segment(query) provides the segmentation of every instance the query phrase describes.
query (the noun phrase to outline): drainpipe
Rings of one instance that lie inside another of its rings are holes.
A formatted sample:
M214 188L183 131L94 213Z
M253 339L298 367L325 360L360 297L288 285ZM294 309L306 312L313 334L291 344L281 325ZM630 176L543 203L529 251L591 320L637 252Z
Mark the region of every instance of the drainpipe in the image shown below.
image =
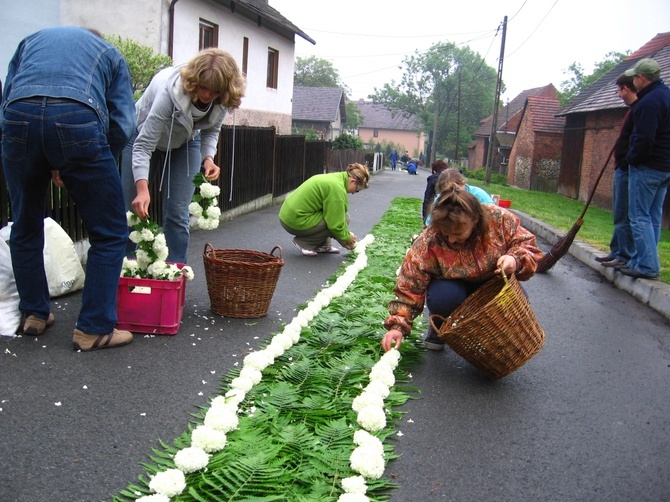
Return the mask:
M169 28L168 51L168 56L173 59L174 30L174 14L175 4L180 0L171 0L169 8Z

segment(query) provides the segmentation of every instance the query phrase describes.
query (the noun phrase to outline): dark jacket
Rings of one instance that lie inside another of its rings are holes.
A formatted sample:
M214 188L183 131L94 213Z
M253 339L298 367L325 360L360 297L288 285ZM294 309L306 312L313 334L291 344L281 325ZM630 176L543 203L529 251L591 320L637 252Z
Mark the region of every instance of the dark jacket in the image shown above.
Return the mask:
M440 173L435 173L430 175L427 179L427 184L426 189L424 195L422 211L423 221L425 221L429 213L432 204L436 194L436 186Z
M638 92L638 103L633 110L633 131L630 138L630 143L626 159L630 166L643 166L662 171L670 172L670 89L659 79L654 81Z
M633 109L638 102L637 100L631 104L629 109L623 119L620 132L615 144L614 154L615 164L615 169L628 169L628 164L626 157L629 147L630 139L633 129Z

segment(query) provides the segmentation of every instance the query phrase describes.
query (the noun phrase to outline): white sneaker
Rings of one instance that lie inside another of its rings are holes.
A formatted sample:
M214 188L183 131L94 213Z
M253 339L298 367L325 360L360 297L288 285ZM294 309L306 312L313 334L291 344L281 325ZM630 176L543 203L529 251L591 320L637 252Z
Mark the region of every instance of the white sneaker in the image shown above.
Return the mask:
M302 247L294 240L293 239L292 244L305 256L317 256L317 252L312 250L306 249Z
M324 246L320 246L314 249L315 252L320 253L325 253L338 254L342 251L341 250L331 245L328 245Z

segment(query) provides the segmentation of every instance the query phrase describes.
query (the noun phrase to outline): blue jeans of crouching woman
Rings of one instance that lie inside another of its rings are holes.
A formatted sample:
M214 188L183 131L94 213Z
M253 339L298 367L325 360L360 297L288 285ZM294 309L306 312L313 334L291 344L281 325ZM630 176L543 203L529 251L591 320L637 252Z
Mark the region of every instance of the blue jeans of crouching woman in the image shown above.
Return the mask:
M117 320L116 306L117 288L128 234L118 165L113 157L100 120L92 108L74 101L41 97L17 101L9 104L4 115L2 149L3 164L10 195L13 220L10 241L13 268L20 299L19 308L24 314L46 319L50 311L50 298L43 260L45 203L52 170L58 170L68 192L74 201L88 233L90 248L87 261L86 276L77 328L88 334L107 334L112 332Z
M613 235L610 244L610 250L612 255L621 260L628 262L635 250L634 241L628 213L629 209L628 198L628 179L629 177L627 168L616 168L614 176L612 213L614 226Z
M642 165L629 167L629 216L635 244L635 252L628 263L629 267L637 270L645 275L653 277L658 276L660 272L660 262L657 247L660 240L663 205L670 181L670 172L660 171Z
M189 141L183 145L168 152L157 150L152 154L150 167L149 180L150 184L158 183L160 187L162 208L162 226L169 252L167 261L178 263L187 263L187 254L190 236L190 219L189 208L195 189L193 179L200 170L201 164L201 142L199 134L195 139ZM132 211L131 204L136 195L135 183L132 171L132 151L136 135L123 150L121 162L121 172L126 209ZM126 255L131 257L136 247L135 243L129 241L126 248Z
M426 305L430 315L436 314L442 317L446 318L465 301L467 297L476 291L483 283L473 283L460 280L442 279L432 279L429 284L426 296ZM437 328L441 327L441 322L435 322Z

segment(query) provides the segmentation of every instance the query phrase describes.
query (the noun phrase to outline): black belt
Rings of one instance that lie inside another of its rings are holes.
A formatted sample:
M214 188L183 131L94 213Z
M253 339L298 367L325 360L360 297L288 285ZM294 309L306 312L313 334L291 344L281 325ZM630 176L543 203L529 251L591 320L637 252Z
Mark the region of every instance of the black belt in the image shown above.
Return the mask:
M25 98L18 100L27 103L35 103L40 104L44 103L48 104L67 103L76 103L77 101L72 99L66 98L61 98L45 96L32 96L34 97Z

